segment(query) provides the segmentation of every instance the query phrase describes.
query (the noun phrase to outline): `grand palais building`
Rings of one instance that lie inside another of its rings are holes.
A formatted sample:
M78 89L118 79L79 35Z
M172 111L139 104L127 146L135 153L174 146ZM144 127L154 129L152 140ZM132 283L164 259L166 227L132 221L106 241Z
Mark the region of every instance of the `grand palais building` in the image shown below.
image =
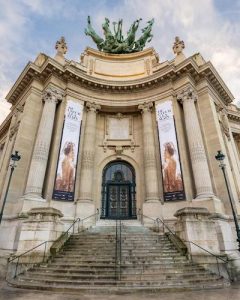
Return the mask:
M160 235L160 243L172 244L168 249L178 249L177 244L186 249L185 258L190 256L195 264L204 266L212 276L216 272L216 262L225 275L220 275L227 284L229 271L234 279L239 278L240 264L236 228L240 213L240 111L233 103L234 97L212 64L197 53L189 57L184 56L184 43L177 37L174 43L172 60L162 61L155 49L150 48L124 53L111 53L86 47L78 62L64 58L68 47L62 37L57 43L55 58L40 52L34 61L27 64L7 95L6 100L12 104L11 111L0 127L0 185L1 207L4 207L0 228L0 252L1 276L5 274L7 262L29 250L27 254L20 257L17 268L20 269L21 259L25 257L44 257L45 261L52 254L51 247L74 222L78 220L67 234L69 238L63 247L82 239L105 238L105 246L110 235L114 246L116 220L121 220L122 234L125 239L121 247L124 255L124 245L136 240L139 235L152 237ZM16 150L21 157L11 175L12 155ZM221 168L215 157L220 151L225 155L224 163ZM41 267L37 266L36 285L41 285ZM27 272L20 282L16 273L15 282L27 284ZM81 254L81 243L86 254L86 246L82 241L77 247ZM66 248L60 250L66 260ZM45 246L30 250L41 243ZM124 274L124 257L122 263L122 274Z

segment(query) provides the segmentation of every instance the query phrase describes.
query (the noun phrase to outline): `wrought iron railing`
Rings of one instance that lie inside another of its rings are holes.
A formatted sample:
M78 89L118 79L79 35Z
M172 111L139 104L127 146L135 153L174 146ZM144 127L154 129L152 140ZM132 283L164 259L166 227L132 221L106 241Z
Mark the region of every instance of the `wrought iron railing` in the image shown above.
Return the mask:
M194 242L182 239L160 218L153 219L153 218L143 215L139 209L138 215L142 225L143 223L144 225L144 218L146 218L150 220L152 220L157 232L160 233L161 229L160 226L162 223L162 233L168 236L168 237L181 252L185 252L181 249L182 245L181 244L185 245L186 252L184 253L189 256L188 257L193 264L193 256L191 251L191 247L186 247L186 244L191 244L197 247L203 251L216 259L217 271L220 277L224 277L221 273L220 266L219 262L221 261L222 264L225 264L227 274L229 279L232 280L232 276L229 271L228 268L228 264L231 260L230 261L227 257L226 259L219 255L217 255L199 245Z
M56 255L67 241L72 234L79 233L85 230L84 223L91 218L95 218L95 223L99 216L99 209L97 209L95 214L93 214L83 219L79 218L75 219L67 230L56 240L51 240L45 241L19 255L8 258L8 267L12 263L16 262L16 265L13 278L15 278L20 274L30 268L26 266L32 267L46 263ZM40 252L44 252L41 257L41 253L37 253L37 258L35 254L36 248ZM25 267L19 271L19 265L23 263ZM52 245L49 249L48 253L47 248L48 243L52 243ZM28 254L34 254L32 256ZM36 258L38 260L36 263ZM43 251L41 251L43 247Z

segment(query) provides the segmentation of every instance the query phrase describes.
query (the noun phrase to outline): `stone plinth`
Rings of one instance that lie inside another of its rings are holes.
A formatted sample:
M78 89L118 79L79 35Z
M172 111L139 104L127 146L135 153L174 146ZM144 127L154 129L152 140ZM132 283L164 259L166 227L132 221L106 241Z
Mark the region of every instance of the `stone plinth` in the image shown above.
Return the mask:
M221 252L227 255L228 259L232 260L232 262L228 264L228 267L231 272L233 279L238 280L240 280L240 254L238 250L237 251L238 248L237 237L233 218L229 216L217 213L215 213L210 216L210 220L214 220L218 239Z
M110 54L99 51L89 48L87 48L84 53L81 64L86 68L88 74L94 77L101 78L106 80L113 79L117 81L121 81L137 79L145 77L151 75L153 72L153 62L158 62L158 57L154 50L151 48L138 52L126 54Z
M209 256L209 254L200 248L193 244L194 243L214 254L219 254L219 245L216 233L215 225L214 221L209 219L210 213L206 208L198 207L186 207L179 210L173 215L178 218L177 219L175 230L178 236L185 242L190 254L193 256L201 255L199 256ZM189 244L188 241L194 242Z
M80 218L82 220L86 218L88 218L82 222L80 222L80 225L86 228L96 224L96 220L97 216L95 215L96 211L95 205L93 201L83 200L84 201L79 201L77 202L76 211L76 216ZM93 217L90 217L91 216Z
M53 241L57 240L63 231L63 224L59 219L64 216L60 211L54 208L50 207L43 207L39 208L32 208L28 213L28 219L23 222L16 256L24 252L33 248L46 241ZM34 257L35 260L38 261L42 259L45 249L45 243L43 245L30 252L28 256ZM48 242L46 246L46 256L52 244L52 242Z
M157 220L155 219L160 218L162 218L162 205L160 201L150 201L148 202L144 202L142 207L143 217L143 222L145 226L150 227L154 226L155 225L153 221L151 219ZM143 216L145 216L152 218L150 219Z

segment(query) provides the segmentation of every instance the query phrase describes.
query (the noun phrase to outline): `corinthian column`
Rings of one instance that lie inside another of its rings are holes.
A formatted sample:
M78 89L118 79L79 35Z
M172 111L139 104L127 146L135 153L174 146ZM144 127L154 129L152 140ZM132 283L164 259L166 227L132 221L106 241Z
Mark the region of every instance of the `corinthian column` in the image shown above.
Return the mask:
M145 183L146 197L145 201L159 201L159 196L157 176L157 167L155 151L154 134L152 120L152 115L151 111L153 106L153 102L145 103L137 107L142 111L143 129L143 143L144 161Z
M92 201L93 177L94 160L95 150L96 128L96 116L97 112L100 108L100 106L94 103L87 102L86 106L87 108L87 115L85 129L84 138L84 142L82 156L81 172L80 179L79 196L79 201Z
M31 162L29 172L25 193L24 197L28 199L41 200L42 198L42 191L44 179L46 171L47 163L49 152L55 115L56 106L58 102L62 100L63 95L62 92L50 86L43 94L43 99L44 105L34 148Z
M197 100L197 95L190 86L180 92L176 98L183 104L184 115L187 137L189 148L194 179L195 183L196 191L196 198L208 198L214 196L212 186L208 164L203 142L200 126L195 105L195 103Z

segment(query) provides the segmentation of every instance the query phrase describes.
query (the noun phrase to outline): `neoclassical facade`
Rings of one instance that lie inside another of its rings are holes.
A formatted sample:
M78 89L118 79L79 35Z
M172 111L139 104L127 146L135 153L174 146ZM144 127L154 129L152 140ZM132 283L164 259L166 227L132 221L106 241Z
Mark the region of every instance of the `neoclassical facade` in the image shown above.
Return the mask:
M240 111L233 103L233 96L211 62L206 62L199 53L186 58L183 53L181 41L177 40L174 46L175 57L170 61L161 61L155 50L151 48L132 54L107 54L87 47L78 62L65 59L66 48L61 40L58 44L56 57L52 58L40 52L34 62L29 62L7 95L8 102L12 104L11 111L0 127L0 190L2 203L8 182L10 157L15 150L19 151L21 159L14 171L7 198L0 230L0 245L2 257L18 250L23 241L29 241L21 250L47 238L29 237L22 232L30 209L56 208L63 215L61 221L65 228L77 217L84 218L100 210L100 219L136 219L139 213L152 218L161 217L172 226L176 220L175 212L185 208L206 208L215 224L220 252L229 246L237 248L236 237L230 204L224 178L215 157L219 149L225 154L226 172L236 211L240 215ZM226 228L231 231L224 235Z

